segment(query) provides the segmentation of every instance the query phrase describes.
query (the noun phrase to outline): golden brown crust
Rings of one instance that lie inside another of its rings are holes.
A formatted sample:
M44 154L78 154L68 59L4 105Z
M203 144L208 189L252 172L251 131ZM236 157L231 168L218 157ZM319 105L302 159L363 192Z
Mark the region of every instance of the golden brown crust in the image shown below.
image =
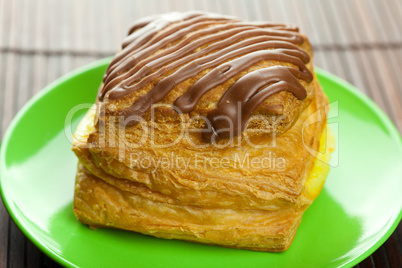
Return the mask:
M301 136L301 127L297 132L298 124L305 121L300 121L288 132L278 137L277 148L283 146L281 137L287 142L294 138L288 150L292 149L286 159L293 162L303 157L303 164L295 164L288 170L268 170L238 168L237 172L242 174L237 184L232 175L220 169L209 170L201 168L194 171L162 169L153 167L147 170L131 168L111 157L105 157L104 151L100 154L86 147L85 137L76 136L74 151L80 159L79 169L77 176L74 204L74 211L79 220L93 227L106 227L126 229L163 238L174 238L209 244L265 251L282 251L287 249L291 244L304 211L313 200L303 194L303 188L316 160L300 147L296 155L298 140ZM324 120L305 129L305 142L318 151L319 139L326 121ZM221 157L227 154L227 149L215 150L214 157ZM242 223L247 217L255 219L255 224L251 226ZM327 101L322 93L318 92L320 106ZM225 211L231 215L226 220L219 216ZM180 152L185 153L184 148L177 144ZM303 174L299 177L288 177L292 174ZM157 156L153 154L152 159L158 160ZM258 221L259 217L266 222ZM188 214L191 207L192 213ZM254 153L259 154L257 149Z
M311 150L318 151L320 147L320 138L325 131L328 101L321 88L316 77L310 82L298 78L306 93L304 100L285 90L269 97L255 109L247 127L236 137L211 142L202 138L202 130L206 128L205 117L213 110L226 91L242 77L256 70L277 66L295 66L286 62L265 59L256 63L209 91L201 98L193 111L181 114L172 108L172 104L192 86L213 69L209 69L176 85L166 96L144 115L143 120L136 125L127 127L122 122L121 112L155 87L156 83L172 73L176 69L156 77L139 89L116 99L110 98L111 91L106 92L94 111L89 112L78 128L74 138L73 149L80 161L77 174L74 201L74 212L80 221L94 227L106 227L126 229L164 238L189 240L202 243L265 251L284 251L290 246L304 211L310 205L314 198L305 187L317 159L311 154ZM306 37L300 35L302 43L296 45L312 57L311 48ZM175 27L175 23L156 33L156 37ZM313 66L310 60L305 66L313 74ZM173 46L168 44L156 53L161 53ZM150 54L142 60L146 61L154 54Z
M79 164L77 173L74 203L74 212L80 221L93 227L105 227L131 230L158 237L170 239L174 238L210 244L216 244L224 246L258 250L281 251L288 248L293 238L301 219L303 209L297 209L291 208L271 211L259 210L208 208L193 206L180 206L157 202L132 193L121 190L92 175L83 165Z

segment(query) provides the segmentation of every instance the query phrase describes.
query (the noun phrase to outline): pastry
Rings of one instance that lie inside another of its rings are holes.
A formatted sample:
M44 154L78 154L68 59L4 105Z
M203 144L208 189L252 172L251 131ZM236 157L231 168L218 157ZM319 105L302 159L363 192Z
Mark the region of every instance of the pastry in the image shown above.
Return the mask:
M79 159L74 196L74 212L79 221L93 228L118 228L169 239L179 239L229 247L266 251L284 251L291 245L304 212L319 194L329 170L328 161L334 147L332 135L326 125L328 102L313 71L311 45L295 26L262 22L247 22L221 15L199 12L175 12L150 17L137 21L131 28L119 51L107 68L94 106L79 124L73 139L73 150Z

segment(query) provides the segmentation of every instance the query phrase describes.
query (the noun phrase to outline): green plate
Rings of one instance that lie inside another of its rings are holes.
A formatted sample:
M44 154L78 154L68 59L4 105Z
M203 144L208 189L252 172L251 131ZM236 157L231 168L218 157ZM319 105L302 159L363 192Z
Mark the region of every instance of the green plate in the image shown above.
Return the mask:
M0 178L3 200L12 218L28 238L53 259L66 266L89 267L238 267L338 267L355 265L375 251L392 233L401 219L402 197L402 148L401 137L387 116L369 99L349 84L330 74L317 69L317 74L322 86L332 102L329 123L337 138L337 149L333 154L331 170L324 188L320 195L306 212L290 250L282 253L257 252L197 244L181 241L159 239L125 231L105 229L91 230L77 221L72 211L72 202L77 159L71 151L71 134L86 110L93 102L104 71L110 59L104 59L80 69L53 83L36 96L18 113L3 139L0 158Z

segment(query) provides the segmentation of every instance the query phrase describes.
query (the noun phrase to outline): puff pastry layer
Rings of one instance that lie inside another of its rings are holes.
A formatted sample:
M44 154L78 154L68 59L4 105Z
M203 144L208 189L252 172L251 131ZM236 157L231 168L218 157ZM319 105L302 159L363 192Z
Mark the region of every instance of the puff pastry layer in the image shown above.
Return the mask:
M306 38L295 27L279 24L242 22L235 19L212 14L191 12L169 14L142 19L133 26L121 50L109 66L100 89L96 105L87 114L78 127L73 139L73 150L79 159L74 200L74 213L80 221L92 227L120 228L169 239L180 239L224 246L265 251L284 251L290 246L302 217L303 213L320 192L329 169L327 163L334 146L326 127L328 102L313 72L311 47ZM239 120L231 125L217 121L218 116ZM226 106L237 100L241 110Z

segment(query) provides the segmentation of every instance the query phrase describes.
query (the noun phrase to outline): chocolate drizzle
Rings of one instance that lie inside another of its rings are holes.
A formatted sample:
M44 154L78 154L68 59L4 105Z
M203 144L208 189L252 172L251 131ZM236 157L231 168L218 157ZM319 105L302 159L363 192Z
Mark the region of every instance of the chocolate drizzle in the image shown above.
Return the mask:
M173 102L179 112L186 113L193 111L204 94L252 66L263 61L274 61L287 63L293 66L273 66L250 72L239 79L225 92L214 110L210 111L207 116L212 127L210 132L205 133L205 138L223 138L240 134L255 109L269 97L282 91L290 92L299 99L304 99L307 95L305 88L299 83L298 78L310 83L313 77L306 65L310 60L309 55L298 46L305 41L296 28L280 24L256 23L244 23L231 18L203 13L190 12L186 13L175 13L147 18L139 21L132 26L121 50L110 64L104 76L104 86L100 92L99 99L107 98L116 100L141 89L151 82L155 86L147 93L141 96L129 107L119 113L126 118L140 118L156 103L161 101L180 83L199 74L206 69L210 71L197 81L182 95ZM128 120L128 125L135 125L139 120Z
M249 73L242 77L225 92L218 104L216 109L212 110L207 117L211 125L213 126L212 131L203 133L205 139L227 138L234 134L239 134L244 129L247 122L253 112L264 100L277 93L286 90L294 94L299 99L304 99L307 95L304 88L297 80L294 76L299 76L299 74L293 74L294 68L282 66L274 66L268 68L260 69ZM227 120L227 118L234 119L236 120Z

